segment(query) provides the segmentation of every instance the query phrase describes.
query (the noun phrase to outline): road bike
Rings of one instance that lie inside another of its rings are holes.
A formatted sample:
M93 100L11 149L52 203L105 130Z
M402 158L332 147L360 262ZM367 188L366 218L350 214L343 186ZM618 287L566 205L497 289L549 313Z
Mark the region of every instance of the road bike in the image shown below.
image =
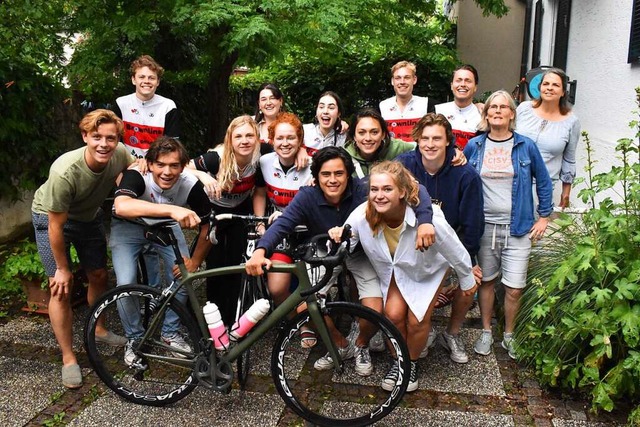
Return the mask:
M298 278L298 286L288 298L265 317L244 337L221 351L216 350L202 311L202 306L192 286L194 279L244 272L244 265L216 268L190 273L186 269L171 228L172 220L141 219L146 225L146 236L155 243L173 248L182 279L162 291L143 285L120 286L104 294L91 308L85 324L84 344L90 363L101 380L118 395L129 401L142 405L165 406L184 398L198 386L225 393L231 391L234 375L232 364L263 336L275 328L277 333L270 357L271 374L277 391L288 407L305 420L322 426L364 426L378 421L390 413L402 399L409 382L410 360L407 346L400 333L391 322L379 313L360 305L347 302L327 302L318 292L329 280L334 268L342 262L347 253L346 244L333 245L326 256L318 256L328 245L328 235L315 236L311 242L298 246L295 264L273 264L271 271L295 274ZM382 353L372 353L373 372L363 378L356 374L352 361L343 360L332 337L338 332L346 338L352 325L357 319L371 323L373 332L380 330L386 344ZM127 299L140 307L145 334L132 345L136 356L130 365L125 364L122 351L95 341L95 330L98 318L104 317L108 327L116 333L124 334L117 306ZM172 309L179 317L184 337L191 351L177 349L164 343L160 336L165 312ZM318 335L318 343L312 350L300 345L300 330L312 324ZM328 352L334 362L333 369L318 371L313 368L314 359ZM319 282L312 286L307 273L306 265L323 266L326 272ZM387 373L394 365L398 372L397 380L386 392L380 386ZM174 297L180 286L187 290L189 309ZM307 309L288 320L289 316L303 302Z

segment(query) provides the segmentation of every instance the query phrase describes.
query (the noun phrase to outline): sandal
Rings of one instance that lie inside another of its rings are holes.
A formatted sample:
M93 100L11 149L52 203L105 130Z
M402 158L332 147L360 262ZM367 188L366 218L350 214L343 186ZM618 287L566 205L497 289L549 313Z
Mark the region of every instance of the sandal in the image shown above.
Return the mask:
M437 300L435 304L435 308L441 308L451 304L452 300L449 296L444 293L438 293L437 298Z
M317 343L317 339L316 334L313 330L307 329L305 329L300 332L301 338L301 347L307 349L313 348Z

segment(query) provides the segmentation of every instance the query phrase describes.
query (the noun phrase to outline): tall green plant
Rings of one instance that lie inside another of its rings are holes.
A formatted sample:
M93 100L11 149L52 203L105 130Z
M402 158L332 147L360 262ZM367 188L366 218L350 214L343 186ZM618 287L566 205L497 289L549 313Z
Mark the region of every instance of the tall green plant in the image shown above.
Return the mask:
M640 163L638 159L640 135L639 121L631 121L630 126L636 133L635 138L619 139L616 149L620 155L621 165L612 167L607 173L595 174L592 146L587 133L582 132L588 155L586 186L578 196L591 207L585 214L572 216L564 214L554 224L555 229L542 247L538 248L530 264L529 285L523 296L518 322L517 337L519 356L533 366L541 382L549 385L586 391L591 395L593 409L613 410L616 400L622 397L640 401ZM640 87L636 91L640 106ZM604 198L597 204L598 197Z

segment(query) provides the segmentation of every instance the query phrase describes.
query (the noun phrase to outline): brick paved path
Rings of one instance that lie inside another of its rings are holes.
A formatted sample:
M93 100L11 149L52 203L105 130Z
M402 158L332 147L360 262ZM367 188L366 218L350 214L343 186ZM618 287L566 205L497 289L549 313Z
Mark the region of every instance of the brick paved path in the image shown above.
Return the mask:
M47 319L39 316L22 315L0 327L0 426L62 425L91 426L97 425L146 426L278 426L303 425L300 419L287 409L275 391L268 369L270 347L269 336L262 340L253 351L255 363L245 392L235 391L225 396L206 390L198 389L187 398L168 408L152 408L131 404L120 399L102 385L91 369L84 353L79 353L85 384L80 390L65 390L60 383L60 357ZM522 366L512 361L498 343L492 355L484 357L472 353L472 343L480 333L479 313L476 308L469 315L462 334L470 355L470 362L465 365L454 364L442 348L434 348L426 359L420 361L420 390L406 395L402 405L378 425L393 426L525 426L586 427L624 425L624 413L606 414L596 417L589 412L585 402L560 397L560 395L543 391ZM81 320L86 312L86 307L76 308L75 337L74 346L81 352ZM438 310L434 320L436 330L442 330L447 319L448 309Z

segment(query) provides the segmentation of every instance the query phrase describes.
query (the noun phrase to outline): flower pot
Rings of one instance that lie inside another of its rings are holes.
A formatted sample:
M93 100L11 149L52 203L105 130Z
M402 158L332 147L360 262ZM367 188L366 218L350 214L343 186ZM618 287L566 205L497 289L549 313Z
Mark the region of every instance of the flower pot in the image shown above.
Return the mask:
M50 288L41 288L41 282L37 280L33 280L21 279L22 288L26 296L26 304L22 309L22 311L39 314L48 315L48 306L50 298ZM78 270L74 275L74 281L73 292L71 296L71 305L74 307L86 303L87 290L85 284L87 282L82 270Z

